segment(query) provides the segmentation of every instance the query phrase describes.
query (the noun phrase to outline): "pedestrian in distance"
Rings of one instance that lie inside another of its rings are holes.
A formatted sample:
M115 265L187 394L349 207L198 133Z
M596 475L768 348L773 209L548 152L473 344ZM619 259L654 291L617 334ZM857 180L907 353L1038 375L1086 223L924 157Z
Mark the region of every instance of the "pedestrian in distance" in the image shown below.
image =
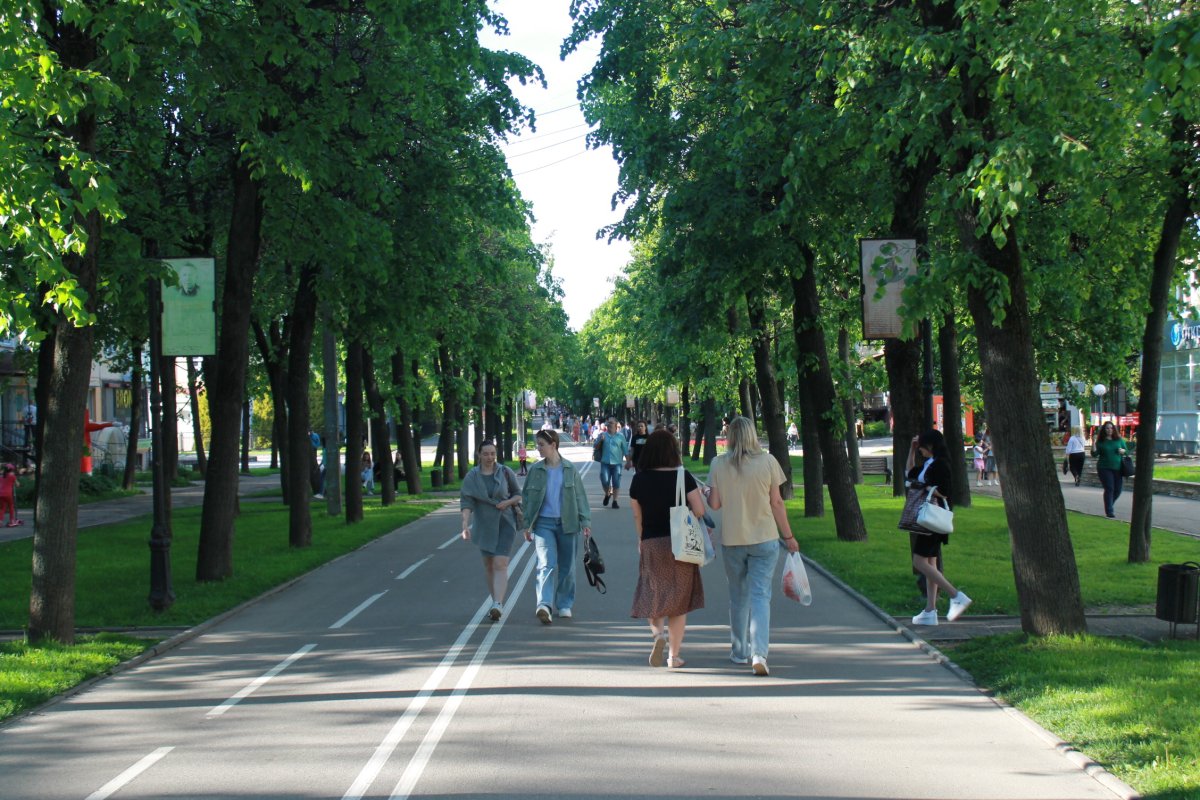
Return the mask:
M5 527L17 527L25 523L18 518L15 502L15 491L19 483L16 467L11 463L6 463L0 471L0 516L7 514L8 520Z
M536 616L544 624L550 624L552 611L557 610L558 617L571 619L576 586L576 558L579 534L590 537L590 508L581 476L573 463L560 457L558 432L542 430L537 433L535 441L541 459L531 467L522 492L526 520L525 539L534 542L537 556L536 594L537 598Z
M678 472L682 465L677 439L665 428L659 428L647 437L642 449L638 472L633 478L629 490L639 557L638 577L630 616L649 620L653 640L649 661L651 666L663 666L665 649L669 651L666 663L671 669L685 666L680 654L685 631L687 612L704 607L703 588L698 565L676 561L671 548L670 511L675 504ZM693 475L684 471L685 502L697 519L705 517L704 504L698 484Z
M1123 478L1121 474L1121 458L1126 454L1127 442L1120 435L1113 423L1109 421L1102 424L1091 454L1096 460L1097 470L1103 489L1103 501L1105 514L1109 518L1115 518L1114 504L1123 492Z
M517 450L517 455L519 463L520 472L518 474L521 476L527 476L527 451L525 441L523 440L518 443Z
M788 443L789 449L794 449L798 446L799 440L799 432L795 421L791 421L787 430Z
M1084 466L1086 449L1082 429L1075 429L1066 444L1065 453L1068 468L1073 477L1076 486L1080 485Z
M638 421L635 426L625 467L627 469L634 469L636 472L639 468L639 461L644 447L648 439L647 424L645 421Z
M988 485L999 485L999 480L997 465L994 449L994 444L991 436L989 427L985 425L983 437L985 462L985 472L984 477Z
M985 449L984 443L982 437L977 437L973 449L973 465L977 472L977 476L976 487L981 486L986 479L987 473L986 469L987 465Z
M963 614L973 601L966 593L959 590L948 580L938 567L942 546L949 542L949 534L931 533L915 533L910 538L912 567L926 579L926 601L924 609L912 618L912 624L934 626L938 625L937 600L939 589L945 591L951 599L946 621L953 621ZM906 487L919 486L933 489L933 495L945 508L950 508L948 494L951 484L950 456L942 433L934 428L912 439L906 467Z
M617 420L613 417L609 417L606 431L600 435L601 448L600 469L600 478L604 493L603 505L616 509L620 507L618 501L622 474L622 467L629 452L629 441L619 430Z
M712 462L707 504L714 510L723 510L721 531L723 563L728 581L731 647L730 660L736 664L750 664L754 675L769 675L767 660L769 647L770 604L780 543L792 554L800 550L792 532L779 486L786 480L782 468L772 455L763 452L754 425L749 419L739 416L729 422L726 451Z
M364 450L360 460L360 476L363 490L366 494L373 495L374 485L374 472L371 455L369 450Z
M498 461L496 445L486 441L480 447L477 456L477 464L465 476L460 492L460 506L462 517L462 539L474 542L481 552L486 583L492 602L488 615L491 620L498 621L502 615L502 607L507 593L509 560L517 529L524 527L520 487L512 470Z

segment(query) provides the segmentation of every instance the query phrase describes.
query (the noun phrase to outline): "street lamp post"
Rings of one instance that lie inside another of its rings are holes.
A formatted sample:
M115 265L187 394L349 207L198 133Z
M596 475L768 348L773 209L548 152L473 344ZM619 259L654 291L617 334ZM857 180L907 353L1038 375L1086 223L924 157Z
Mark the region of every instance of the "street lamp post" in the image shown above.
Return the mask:
M148 602L155 611L162 611L170 607L175 599L172 586L170 555L171 537L167 519L165 474L163 460L164 446L161 428L162 411L161 378L162 343L161 306L161 285L157 277L147 280L147 294L149 307L151 372L150 379L150 419L152 439L153 519L150 541L150 590Z
M1103 399L1107 391L1107 387L1103 384L1098 383L1092 387L1092 391L1097 400L1097 422L1102 424L1102 417L1104 412Z

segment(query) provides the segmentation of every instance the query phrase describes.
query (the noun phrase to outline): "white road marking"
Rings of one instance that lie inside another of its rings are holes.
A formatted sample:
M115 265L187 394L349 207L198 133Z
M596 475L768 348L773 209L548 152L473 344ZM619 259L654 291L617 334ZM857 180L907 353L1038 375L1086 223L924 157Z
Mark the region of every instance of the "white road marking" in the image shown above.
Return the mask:
M386 590L372 596L331 626L330 629L340 629L349 622L356 616L384 595L388 591Z
M442 550L448 547L453 544L461 538L461 531L441 545L436 549Z
M159 748L143 758L86 798L86 800L105 800L122 788L148 769L174 749L173 746Z
M531 559L511 593L505 606L503 618L491 628L453 690L435 721L427 733L392 792L389 800L407 800L411 795L462 701L468 691L530 576L537 559Z
M361 800L432 695L450 670L491 606L490 596L484 601L418 693L378 746L371 758L361 771L352 785L343 796L343 800ZM519 562L529 545L526 541L513 559L514 564ZM510 598L510 604L518 594L514 593Z
M411 574L419 567L431 559L432 555L424 558L409 567L396 577L396 580L402 580L406 578Z
M221 715L269 681L293 663L318 646L314 644L307 644L259 677L255 679L242 689L206 714L206 718L211 719Z

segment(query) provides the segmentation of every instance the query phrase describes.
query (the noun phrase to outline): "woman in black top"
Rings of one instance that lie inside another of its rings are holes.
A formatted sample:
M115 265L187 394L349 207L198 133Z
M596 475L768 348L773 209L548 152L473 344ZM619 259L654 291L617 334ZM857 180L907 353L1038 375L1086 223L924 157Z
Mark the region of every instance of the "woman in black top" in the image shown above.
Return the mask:
M678 470L682 469L678 442L668 430L660 428L648 436L642 452L639 470L632 481L629 491L639 549L639 574L631 613L631 617L648 619L654 639L649 661L651 666L662 666L665 646L669 643L669 668L683 667L684 662L679 656L685 629L687 613L705 605L698 565L676 561L672 552L670 536L670 510L675 504ZM704 506L697 482L686 470L684 476L685 501L697 519L703 519Z
M913 625L938 625L937 598L939 587L951 597L947 620L955 621L973 601L964 593L954 587L937 567L942 545L948 542L949 535L930 532L910 536L913 568L926 578L926 604L924 610L912 618ZM951 477L948 452L942 432L932 429L912 439L907 464L907 486L933 487L933 497L948 509L950 505L947 495L950 491Z
M631 467L636 471L640 469L639 463L642 451L648 438L647 429L647 424L644 420L636 423L635 430L631 438L629 455L626 467Z

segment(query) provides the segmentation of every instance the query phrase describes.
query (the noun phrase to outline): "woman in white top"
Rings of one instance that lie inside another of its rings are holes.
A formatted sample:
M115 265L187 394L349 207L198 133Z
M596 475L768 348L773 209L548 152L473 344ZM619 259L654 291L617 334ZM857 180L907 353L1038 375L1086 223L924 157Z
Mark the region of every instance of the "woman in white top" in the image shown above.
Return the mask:
M745 417L736 417L729 426L726 452L712 462L708 503L715 511L724 508L721 527L722 553L730 592L731 662L750 665L756 675L768 675L767 658L769 643L770 604L775 569L781 544L790 552L798 552L799 547L792 533L779 487L785 479L782 469L773 456L762 451L753 423Z
M1074 478L1075 484L1079 485L1083 471L1086 449L1081 429L1076 429L1068 440L1065 451L1069 469Z

